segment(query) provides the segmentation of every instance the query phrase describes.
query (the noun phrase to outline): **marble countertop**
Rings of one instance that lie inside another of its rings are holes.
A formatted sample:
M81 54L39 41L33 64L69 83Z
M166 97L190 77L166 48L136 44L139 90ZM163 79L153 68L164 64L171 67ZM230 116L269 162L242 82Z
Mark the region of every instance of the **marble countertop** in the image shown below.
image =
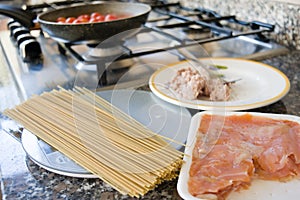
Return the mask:
M68 177L52 173L38 166L27 157L20 143L3 131L0 131L0 173L2 198L10 200L21 199L97 199L105 200L110 199L135 199L119 193L113 189L108 185L99 179L89 179ZM262 62L269 64L280 70L287 75L291 83L291 88L288 94L281 100L271 105L250 111L274 113L289 114L300 116L300 51L293 51L287 54L263 60ZM16 89L11 80L8 69L2 66L0 67L0 87L1 111L7 107L10 107L19 103L18 95ZM181 199L178 194L176 189L177 179L163 183L140 199ZM1 126L11 121L0 114L1 122Z

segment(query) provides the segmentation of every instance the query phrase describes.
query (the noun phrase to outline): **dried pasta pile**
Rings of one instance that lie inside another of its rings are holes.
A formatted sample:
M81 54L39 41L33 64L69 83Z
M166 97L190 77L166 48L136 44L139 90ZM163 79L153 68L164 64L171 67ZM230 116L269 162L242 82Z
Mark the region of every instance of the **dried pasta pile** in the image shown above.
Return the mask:
M61 88L60 89L34 96L30 99L12 109L5 110L4 114L13 119L22 125L28 130L67 156L92 173L96 175L121 193L137 197L143 195L160 183L165 180L170 180L176 177L178 171L182 164L182 152L176 150L166 142L166 138L152 132L141 124L106 101L92 92L84 88L76 88L72 90L65 90Z

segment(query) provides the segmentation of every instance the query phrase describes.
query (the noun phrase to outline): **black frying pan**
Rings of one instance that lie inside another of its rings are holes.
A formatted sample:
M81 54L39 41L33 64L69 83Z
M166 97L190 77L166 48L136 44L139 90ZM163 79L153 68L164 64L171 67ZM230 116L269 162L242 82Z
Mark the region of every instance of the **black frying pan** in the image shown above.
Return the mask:
M49 34L55 40L66 43L98 43L110 37L122 32L129 30L134 30L146 22L148 15L151 10L151 7L145 4L137 3L113 2L99 2L101 3L71 6L45 12L40 14L36 17L34 14L16 7L5 5L0 5L0 14L2 14L13 18L28 28L32 28L37 25L34 22L35 18L43 31ZM129 17L113 21L92 23L72 24L65 24L57 23L56 21L58 17L68 17L72 16L75 17L84 14L89 14L93 12L98 12L102 14L106 14L113 13L117 15L122 15L124 14Z

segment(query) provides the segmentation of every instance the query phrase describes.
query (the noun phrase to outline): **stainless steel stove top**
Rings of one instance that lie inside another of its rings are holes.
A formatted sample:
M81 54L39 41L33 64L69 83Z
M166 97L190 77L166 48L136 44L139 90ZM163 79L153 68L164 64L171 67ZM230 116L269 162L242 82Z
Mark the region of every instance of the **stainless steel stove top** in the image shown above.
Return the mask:
M146 29L135 36L125 41L125 46L135 55L141 56L129 56L122 60L113 60L113 65L109 65L109 70L106 71L106 81L105 85L99 85L97 69L97 63L77 60L67 50L65 55L62 55L57 42L47 36L43 37L40 36L40 31L36 30L31 32L37 39L41 46L43 57L43 64L38 66L23 62L19 52L11 38L9 30L0 32L0 41L1 49L4 53L9 64L17 84L24 99L26 99L32 95L37 94L54 89L59 85L66 88L72 88L74 85L99 90L115 88L128 88L137 87L147 84L149 78L154 71L163 66L178 62L183 59L174 48L178 43L174 38L167 38L159 34L155 31L158 26L161 30L171 24L182 23L182 20L177 18L165 21L157 20L157 13L151 13L146 27L150 27L150 31ZM199 33L200 25L190 25L192 31L187 31L181 27L166 30L167 34L175 36L183 41L188 41L187 45L195 40L200 41L200 45L194 45L183 47L198 57L237 57L258 60L284 53L288 50L287 49L271 41L264 42L255 38L256 35L239 35L239 32L233 32L235 37L222 39L211 42L211 36L212 32L205 29ZM94 59L97 53L103 54L103 50L95 48L90 48L84 45L71 45L70 48L75 50L84 60ZM153 51L153 53L142 54L146 51ZM163 50L157 52L156 49ZM222 33L219 37L221 39Z

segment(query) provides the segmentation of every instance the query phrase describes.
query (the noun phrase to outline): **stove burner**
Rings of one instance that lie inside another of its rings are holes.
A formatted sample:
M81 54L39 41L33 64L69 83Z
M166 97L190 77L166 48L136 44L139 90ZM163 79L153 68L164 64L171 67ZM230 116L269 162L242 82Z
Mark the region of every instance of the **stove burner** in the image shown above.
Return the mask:
M134 65L135 63L136 62L132 59L124 59L116 61L115 61L111 63L106 65L106 70L115 72L117 71L126 69ZM79 70L97 71L97 64L89 64L81 62L78 62L75 66L76 69Z
M114 42L89 45L87 45L87 49L85 54L81 56L80 62L76 65L76 69L81 70L97 71L97 66L101 66L103 68L110 71L124 69L124 68L128 68L134 64L134 60L130 58L126 59L119 59L122 55L127 55L131 52L124 46L124 41L114 41Z
M199 26L194 27L190 26L191 27L183 28L183 32L188 36L186 37L192 40L199 40L212 37L213 35L213 34L210 30L210 29L198 27Z
M124 49L123 47L118 45L113 45L115 46L105 47L100 47L90 48L88 56L90 57L101 58L109 57L118 55L122 55L124 51Z
M125 54L125 55L129 54L128 50L123 44L123 42L119 41L115 41L110 43L102 43L98 45L88 45L88 53L82 56L83 62L78 62L75 68L81 71L83 70L94 71L98 74L99 86L105 86L109 85L116 84L119 79L127 72L129 68L135 64L134 60L132 58L122 59L117 60L120 57Z

